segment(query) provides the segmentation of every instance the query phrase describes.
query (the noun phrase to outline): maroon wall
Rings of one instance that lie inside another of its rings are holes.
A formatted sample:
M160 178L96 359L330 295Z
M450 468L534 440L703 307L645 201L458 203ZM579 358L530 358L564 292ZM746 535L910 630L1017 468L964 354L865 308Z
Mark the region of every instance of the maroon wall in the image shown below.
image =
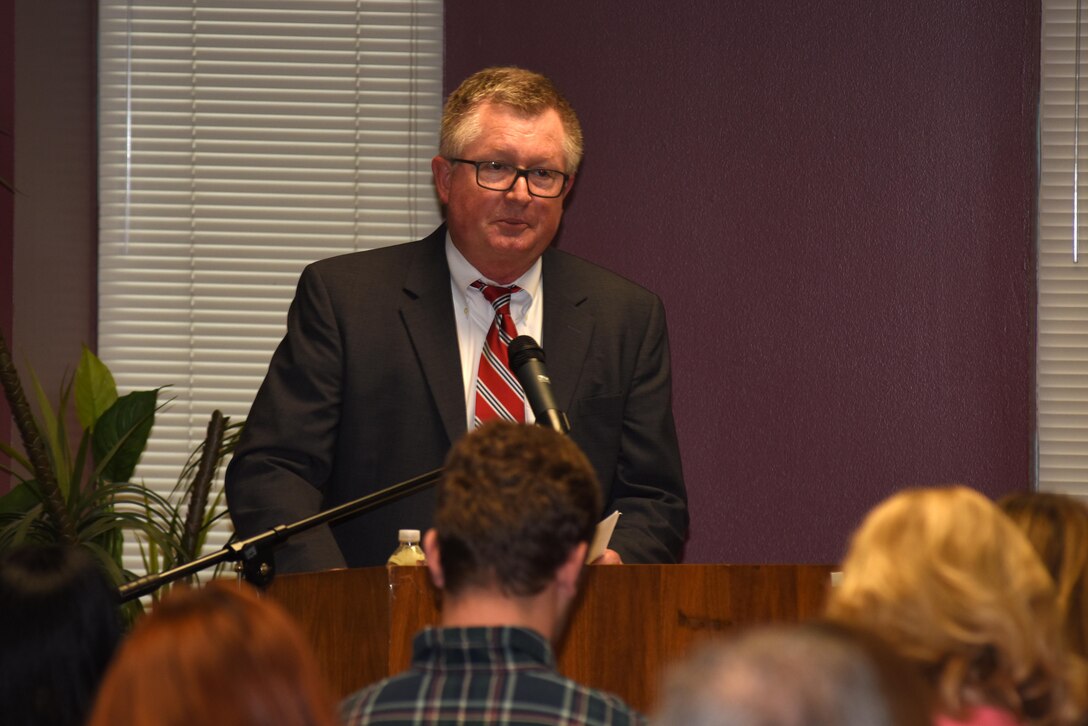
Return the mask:
M97 252L96 141L96 2L85 0L0 0L0 130L9 135L0 134L0 176L14 181L18 191L13 197L0 191L0 323L10 346L25 389L30 389L31 368L55 402L63 381L78 362L81 344L95 345ZM11 434L9 409L0 395L0 440L8 441ZM8 477L0 471L0 494L7 489Z
M14 12L14 0L0 0L0 178L10 185L14 178ZM0 332L10 344L11 339L13 307L13 260L14 198L8 188L0 184ZM0 442L9 443L12 425L10 413L0 394ZM6 473L0 471L0 494L7 490L9 478ZM0 464L7 464L7 458L0 453Z
M1035 127L1038 89L1040 11L1037 2L995 0L984 2L833 0L799 3L641 0L565 1L532 4L479 0L446 5L446 88L486 64L517 64L550 74L578 109L586 129L587 157L568 206L560 246L606 265L660 293L668 308L673 351L675 408L693 509L687 562L835 561L864 511L892 491L907 485L959 481L993 495L1029 487L1033 469Z

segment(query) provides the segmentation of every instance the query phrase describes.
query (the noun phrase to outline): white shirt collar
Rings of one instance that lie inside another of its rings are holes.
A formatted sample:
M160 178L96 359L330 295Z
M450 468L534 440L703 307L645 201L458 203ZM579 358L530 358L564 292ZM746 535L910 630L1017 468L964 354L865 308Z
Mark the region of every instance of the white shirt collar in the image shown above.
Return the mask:
M498 284L481 275L453 243L448 230L445 242L445 251L450 272L453 288L465 300L473 282L480 279L489 284ZM542 276L542 262L539 257L529 269L512 283L520 287L524 294L520 293L512 297L512 307L517 305L518 298L522 298L522 305L527 307L531 300L538 297ZM473 290L478 295L482 295L479 291Z

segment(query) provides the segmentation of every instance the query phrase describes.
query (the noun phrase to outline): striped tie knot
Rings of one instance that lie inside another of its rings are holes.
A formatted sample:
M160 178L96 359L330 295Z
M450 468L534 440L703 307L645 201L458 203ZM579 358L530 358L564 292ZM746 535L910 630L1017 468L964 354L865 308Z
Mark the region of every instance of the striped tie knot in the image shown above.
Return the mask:
M508 306L512 295L522 290L517 285L505 286L492 285L485 283L481 279L472 283L472 287L479 290L497 312L501 308Z
M513 294L518 292L522 289L515 285L505 287L487 284L480 280L472 282L472 287L479 289L494 310L499 331L506 345L516 336L516 330L513 324L509 306Z

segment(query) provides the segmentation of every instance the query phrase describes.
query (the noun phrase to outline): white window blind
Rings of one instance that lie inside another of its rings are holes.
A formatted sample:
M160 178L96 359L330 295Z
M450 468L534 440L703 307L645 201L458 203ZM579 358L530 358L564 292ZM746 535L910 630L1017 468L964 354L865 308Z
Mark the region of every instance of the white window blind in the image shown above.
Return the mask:
M174 399L159 415L136 477L165 494L172 489L190 451L199 443L214 408L238 422L244 418L285 327L286 312L302 267L314 260L345 252L403 242L426 235L440 221L428 163L436 151L441 104L442 0L144 0L100 0L100 153L99 354L113 372L121 392L168 386L161 396ZM205 551L221 547L230 531L225 519ZM142 571L138 549L129 543L125 566Z
M1039 489L1088 496L1088 235L1088 195L1081 194L1088 189L1088 58L1088 21L1081 0L1044 0L1042 11L1040 133L1040 174L1038 224L1038 340L1037 344L1038 478ZM1080 47L1078 60L1078 13L1080 17Z

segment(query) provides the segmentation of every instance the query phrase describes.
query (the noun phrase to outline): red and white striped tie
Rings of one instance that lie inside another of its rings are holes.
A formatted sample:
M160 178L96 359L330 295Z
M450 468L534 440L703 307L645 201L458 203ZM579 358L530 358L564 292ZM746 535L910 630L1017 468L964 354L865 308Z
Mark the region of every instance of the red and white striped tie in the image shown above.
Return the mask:
M479 289L492 306L495 316L487 334L478 369L474 423L477 428L482 422L499 418L516 422L525 422L524 396L521 386L509 368L508 345L517 334L510 312L510 296L521 289L516 286L504 287L488 285L479 280L471 284L474 288Z

